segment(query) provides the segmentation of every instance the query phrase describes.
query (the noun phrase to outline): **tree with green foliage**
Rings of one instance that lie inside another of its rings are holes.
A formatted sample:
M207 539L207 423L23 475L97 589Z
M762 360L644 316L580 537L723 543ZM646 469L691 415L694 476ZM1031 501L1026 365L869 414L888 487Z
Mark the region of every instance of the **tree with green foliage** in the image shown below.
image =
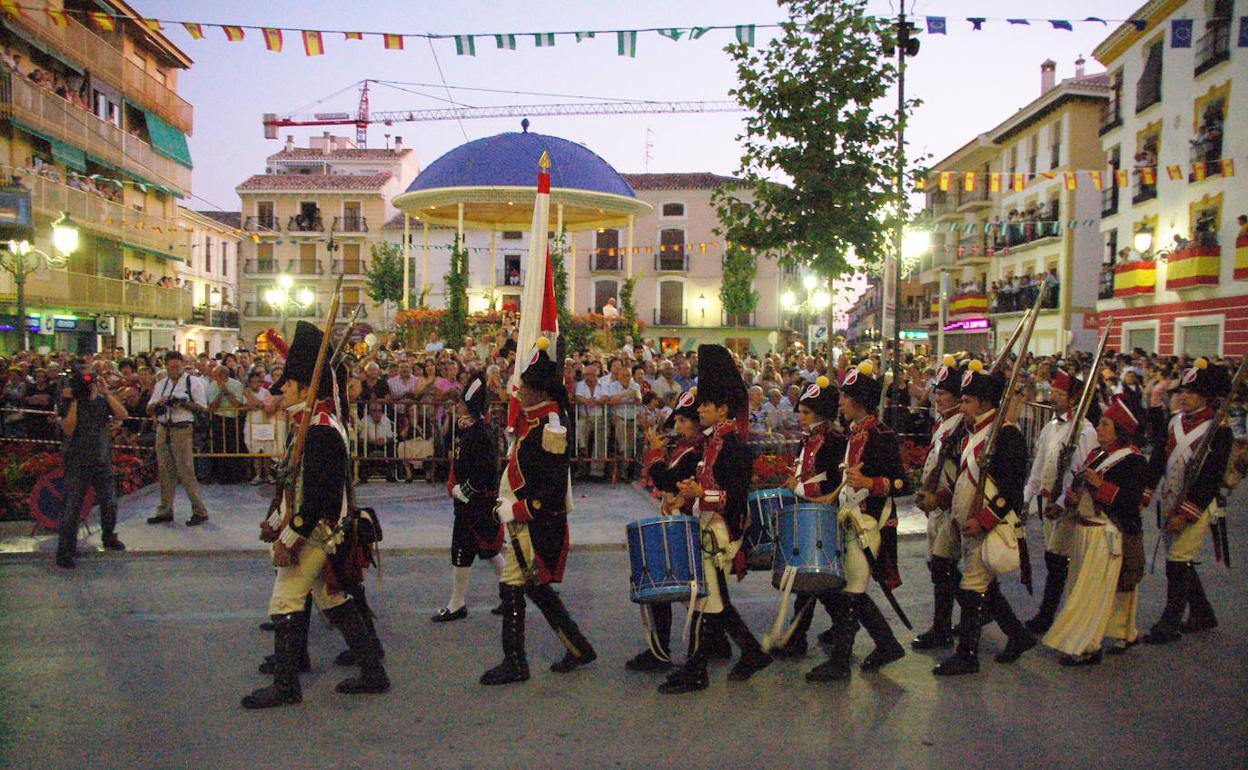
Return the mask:
M617 346L622 347L625 343L631 341L634 345L641 344L640 325L637 313L634 298L635 287L642 274L638 273L624 281L620 291L621 319L623 323L617 323L613 328Z
M567 252L567 233L565 227L550 244L551 265L557 309L560 334L565 335L572 326L572 302L568 296L569 282L569 276L565 259Z
M457 236L451 252L450 270L444 277L446 289L446 306L447 312L440 323L440 336L448 348L459 348L468 332L468 295L467 291L469 279L469 253Z
M757 272L757 259L753 252L733 242L727 250L724 258L720 294L722 305L731 325L739 325L742 319L747 319L756 307L761 295L754 288L754 282Z
M402 249L400 245L389 242L373 243L370 248L371 257L366 277L366 295L375 303L380 305L387 301L398 303L403 300L403 280Z

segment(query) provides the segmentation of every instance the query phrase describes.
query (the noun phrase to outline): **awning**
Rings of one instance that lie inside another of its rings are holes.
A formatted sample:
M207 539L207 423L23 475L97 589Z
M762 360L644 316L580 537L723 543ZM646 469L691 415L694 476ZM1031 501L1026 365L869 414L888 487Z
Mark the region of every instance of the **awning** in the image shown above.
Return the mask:
M126 248L139 252L152 255L162 259L182 262L185 261L181 258L169 253L137 245L123 240L121 243Z
M10 120L13 124L23 131L33 136L44 140L50 142L56 141L51 135L37 129L35 129L17 120Z
M186 136L180 131L152 112L144 110L148 131L153 149L189 169L193 167Z
M56 60L76 73L81 75L83 71L77 64L69 60L55 48L42 42L18 25L6 19L4 23L5 28L17 37L23 40L37 50Z
M85 173L87 169L85 152L73 146L55 139L50 139L51 153L54 160L64 163L69 168L76 171Z
M154 183L143 177L120 167L95 155L88 153L84 156L91 162L101 166L117 174L161 191L167 195L182 199L188 197L184 193L164 185Z

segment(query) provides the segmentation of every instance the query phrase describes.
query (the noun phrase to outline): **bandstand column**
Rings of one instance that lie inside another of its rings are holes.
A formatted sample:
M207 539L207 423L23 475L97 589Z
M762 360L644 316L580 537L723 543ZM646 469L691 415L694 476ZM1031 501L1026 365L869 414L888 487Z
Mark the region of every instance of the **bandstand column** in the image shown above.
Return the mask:
M626 241L626 280L631 278L633 274L633 262L634 232L635 216L630 214L628 217L628 227Z
M423 262L422 285L422 290L428 289L429 283L429 226L428 222L422 222L423 226Z
M403 310L410 309L410 215L404 211L403 252Z

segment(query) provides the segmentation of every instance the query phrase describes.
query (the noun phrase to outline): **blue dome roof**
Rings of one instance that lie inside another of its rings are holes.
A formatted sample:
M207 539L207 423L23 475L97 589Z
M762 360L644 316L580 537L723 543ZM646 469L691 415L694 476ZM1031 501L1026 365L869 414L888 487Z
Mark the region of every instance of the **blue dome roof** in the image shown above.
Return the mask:
M586 190L635 198L634 190L613 167L596 154L581 145L557 137L527 132L511 132L469 142L446 153L424 169L408 187L406 192L455 187L536 187L538 163L543 151L548 151L551 159L551 183L554 188Z

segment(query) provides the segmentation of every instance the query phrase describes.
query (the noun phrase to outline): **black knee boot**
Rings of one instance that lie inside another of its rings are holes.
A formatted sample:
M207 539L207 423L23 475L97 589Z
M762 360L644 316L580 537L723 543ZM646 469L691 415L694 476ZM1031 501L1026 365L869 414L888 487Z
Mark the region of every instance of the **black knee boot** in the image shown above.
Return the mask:
M805 675L806 680L812 682L825 682L846 679L851 674L850 663L854 638L859 626L859 606L853 594L835 592L831 600L834 613L830 654L828 660L813 669Z
M857 596L860 622L867 631L875 646L874 650L865 657L860 665L861 670L865 672L875 671L905 655L904 648L897 640L888 622L870 596L864 593Z
M955 655L947 659L933 669L934 674L940 676L954 676L979 672L978 651L982 625L981 619L986 601L986 595L971 591L959 590L956 595L957 601L960 606L960 621L957 628L958 641Z
M956 560L933 556L928 564L933 584L934 598L933 620L931 628L926 632L919 634L911 643L911 647L916 650L938 649L949 646L954 640L952 629L952 611L961 577Z
M596 659L596 652L590 643L573 620L558 595L550 585L529 586L527 591L549 624L559 637L566 649L565 657L551 666L551 670L558 673L567 673Z
M1212 606L1209 602L1194 564L1189 562L1186 566L1186 577L1187 597L1190 614L1187 620L1181 622L1179 626L1181 632L1186 633L1199 632L1217 627L1218 623Z
M299 655L298 660L298 671L303 672L311 671L310 658L308 652L308 637L313 603L310 595L305 598L304 610L294 614L297 634ZM260 673L270 675L275 673L276 655L268 655L258 669Z
M726 581L722 572L719 577L720 581L720 592L724 606L721 619L725 633L736 643L741 652L741 657L726 676L729 681L746 681L755 673L767 667L772 661L771 655L765 652L729 599Z
M346 591L357 604L358 609L364 621L368 631L378 649L380 658L384 659L385 653L375 629L374 616L367 602L364 584L358 584ZM334 661L335 665L344 666L355 666L357 662L352 651L348 649L341 652Z
M706 643L707 636L721 635L720 622L720 613L712 614L694 612L689 649L685 665L671 674L657 690L663 694L680 694L702 690L708 686L707 665L711 652Z
M514 586L500 583L499 590L502 611L502 623L501 636L504 658L501 664L483 674L479 681L483 685L500 685L529 680L530 675L525 650L525 589L521 586Z
M661 603L648 606L654 626L647 649L637 655L626 663L626 669L632 671L662 671L671 668L670 640L672 617L671 604Z
M298 659L300 647L298 623L299 612L270 616L274 625L275 641L274 666L274 681L271 686L256 690L242 699L242 705L249 709L259 709L301 703L301 692L298 667Z
M389 689L390 683L381 661L380 648L370 633L358 608L352 599L325 612L326 617L339 630L361 669L360 675L340 682L336 687L337 691L344 694L381 693Z
M1063 595L1069 569L1069 558L1046 550L1044 556L1047 571L1041 605L1036 615L1025 623L1027 630L1035 634L1043 634L1051 627Z
M1143 638L1146 644L1163 644L1175 641L1181 638L1180 627L1183 612L1188 602L1189 591L1188 566L1186 562L1166 561L1167 590L1166 601L1161 618Z
M812 622L816 605L818 601L817 594L803 593L798 595L795 605L795 624L793 632L786 643L771 650L772 656L776 658L791 658L804 656L807 650L807 633Z
M999 583L995 580L991 583L987 596L988 609L993 619L1007 636L1008 640L1006 648L994 657L998 663L1013 663L1025 652L1037 644L1036 636L1018 619L1001 591Z

